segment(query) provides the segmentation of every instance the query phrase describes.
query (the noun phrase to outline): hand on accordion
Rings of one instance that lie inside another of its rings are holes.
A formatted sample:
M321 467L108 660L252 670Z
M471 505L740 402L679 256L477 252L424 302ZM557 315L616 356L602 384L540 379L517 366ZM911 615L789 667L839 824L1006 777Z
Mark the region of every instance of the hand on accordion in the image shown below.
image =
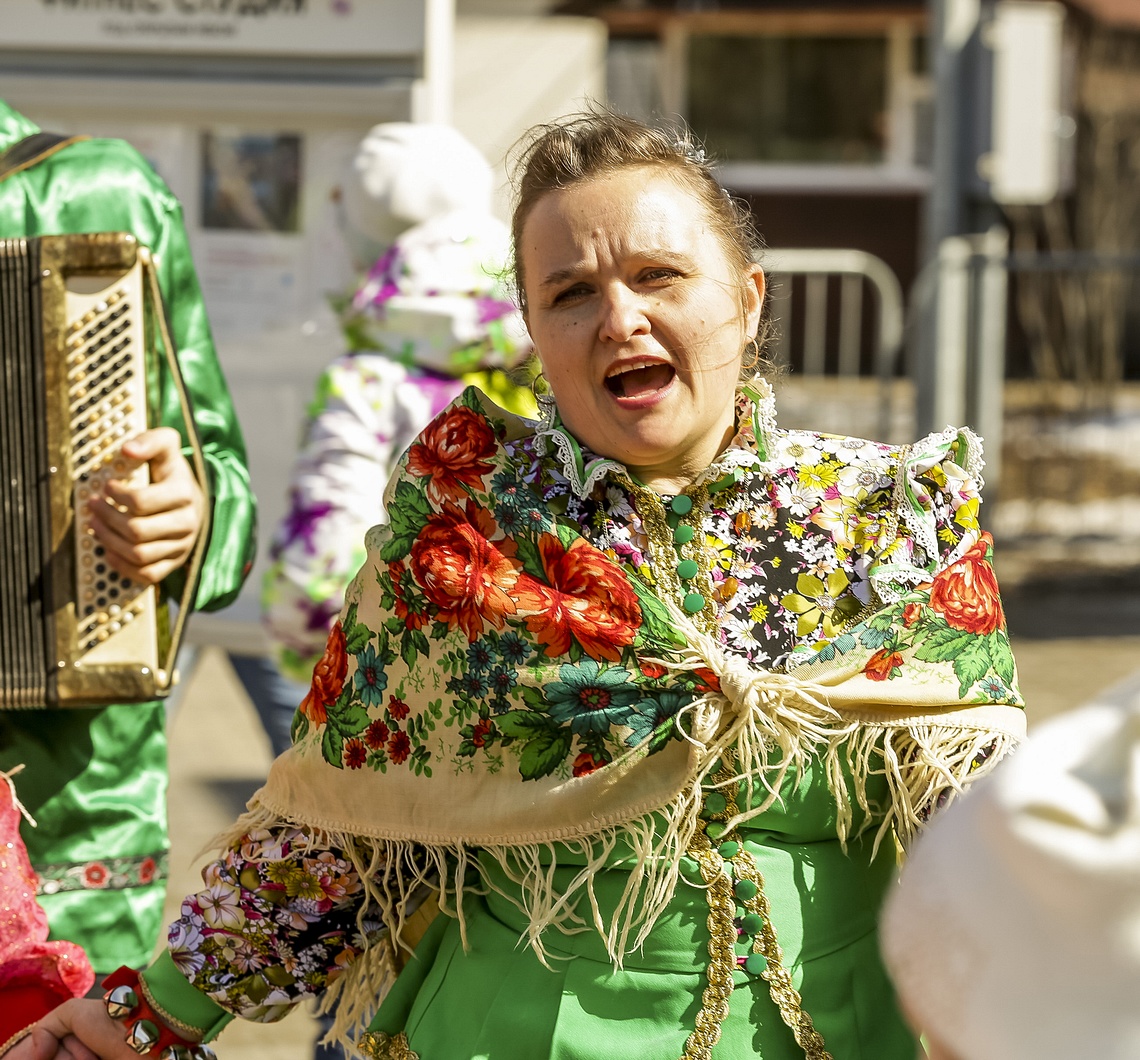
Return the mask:
M206 506L205 495L181 449L181 437L173 428L161 427L145 431L122 445L123 455L139 464L149 464L150 483L135 485L122 480L112 480L107 483L101 497L92 498L88 503L92 519L92 531L106 550L107 560L119 573L141 584L156 584L183 565L190 554L203 522Z

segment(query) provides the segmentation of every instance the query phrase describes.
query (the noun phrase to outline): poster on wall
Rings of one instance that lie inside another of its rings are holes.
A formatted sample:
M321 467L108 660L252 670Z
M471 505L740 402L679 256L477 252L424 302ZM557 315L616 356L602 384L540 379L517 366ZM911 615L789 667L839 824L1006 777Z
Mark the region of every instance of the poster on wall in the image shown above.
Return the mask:
M293 347L304 348L304 336L325 314L328 297L351 281L347 256L337 230L331 192L359 137L355 134L215 125L198 131L198 174L196 195L187 210L193 247L210 316L221 345L237 349L249 337L257 337L256 347L242 348L242 363L288 360Z
M201 227L211 230L246 230L284 232L297 232L300 228L301 137L297 134L229 134L207 131L201 135L202 178L201 183Z

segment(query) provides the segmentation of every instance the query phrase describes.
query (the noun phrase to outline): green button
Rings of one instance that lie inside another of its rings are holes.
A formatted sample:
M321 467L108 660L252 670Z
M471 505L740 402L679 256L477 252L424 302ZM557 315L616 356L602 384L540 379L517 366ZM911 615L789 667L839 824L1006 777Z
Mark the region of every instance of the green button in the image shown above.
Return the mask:
M705 599L703 595L694 592L686 595L683 601L683 606L685 611L691 614L699 613L705 607Z
M688 496L683 494L677 496L672 499L671 504L672 511L679 515L687 515L692 509L692 499Z
M738 854L740 849L740 843L730 840L721 844L718 849L720 856L726 860L730 860Z
M720 822L713 821L708 823L705 827L705 833L710 839L715 840L724 835L727 830L724 824Z
M676 569L678 576L683 580L691 580L697 575L699 568L695 560L689 559L680 562Z
M735 896L743 902L751 901L758 894L758 887L753 881L745 879L740 879L734 884L733 891Z
M694 536L694 531L692 527L685 524L680 524L674 531L673 537L676 544L685 544L692 540Z
M747 913L741 920L741 928L746 935L753 936L759 934L763 927L763 919L759 914L753 913Z
M727 803L725 796L721 792L714 791L707 794L704 799L704 811L709 814L714 816L721 813L726 809Z
M749 975L758 976L762 974L766 968L766 958L761 954L755 953L748 956L745 961L744 968Z

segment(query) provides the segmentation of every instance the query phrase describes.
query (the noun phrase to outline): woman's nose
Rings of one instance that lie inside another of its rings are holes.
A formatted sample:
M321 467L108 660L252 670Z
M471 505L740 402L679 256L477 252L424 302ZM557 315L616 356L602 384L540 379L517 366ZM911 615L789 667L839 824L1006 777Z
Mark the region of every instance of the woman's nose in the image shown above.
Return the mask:
M603 318L600 330L600 337L604 340L616 342L624 342L635 335L649 333L650 323L646 312L647 308L643 296L623 285L615 285L605 291L603 301Z

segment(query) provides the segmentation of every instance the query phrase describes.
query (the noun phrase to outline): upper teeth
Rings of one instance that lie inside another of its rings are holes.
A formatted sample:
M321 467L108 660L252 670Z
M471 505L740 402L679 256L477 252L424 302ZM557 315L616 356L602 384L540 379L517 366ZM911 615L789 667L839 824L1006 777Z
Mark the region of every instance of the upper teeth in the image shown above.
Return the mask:
M608 372L607 378L616 378L622 374L652 366L648 363L641 364L633 363L628 363L616 366Z

